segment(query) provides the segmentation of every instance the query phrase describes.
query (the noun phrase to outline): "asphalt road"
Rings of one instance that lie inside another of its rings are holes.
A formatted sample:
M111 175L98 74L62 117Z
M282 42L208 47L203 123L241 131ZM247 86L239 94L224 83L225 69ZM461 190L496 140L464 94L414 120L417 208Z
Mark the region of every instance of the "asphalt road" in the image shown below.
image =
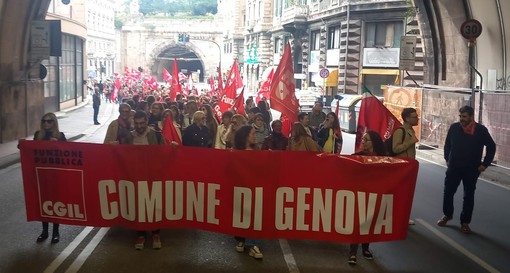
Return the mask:
M254 260L245 253L237 253L233 236L197 230L179 229L162 230L163 249L157 250L147 248L142 251L135 251L133 246L135 237L134 231L119 227L103 228L61 226L61 242L51 246L48 241L37 245L35 241L41 229L39 222L26 222L20 163L0 170L0 197L2 201L0 208L0 239L3 243L0 249L0 272L127 272L285 272L298 273L355 272L474 272L509 272L510 239L507 234L510 229L509 209L510 205L510 193L508 188L487 181L479 180L476 194L475 207L472 225L473 234L467 235L460 232L458 209L447 227L438 227L435 223L441 215L442 189L445 167L431 162L420 160L420 168L411 216L416 221L416 225L410 226L406 240L371 244L375 259L371 262L358 256L358 265L352 266L347 264L348 245L317 241L289 240L266 240L261 245L264 255L263 261ZM86 106L59 120L62 130L70 135L77 133L85 136L78 141L93 142L102 142L109 119L116 116L116 106L103 105L100 118L101 126L91 126L92 108ZM456 208L460 208L463 188L459 188L456 198ZM352 135L344 135L347 145L354 139Z

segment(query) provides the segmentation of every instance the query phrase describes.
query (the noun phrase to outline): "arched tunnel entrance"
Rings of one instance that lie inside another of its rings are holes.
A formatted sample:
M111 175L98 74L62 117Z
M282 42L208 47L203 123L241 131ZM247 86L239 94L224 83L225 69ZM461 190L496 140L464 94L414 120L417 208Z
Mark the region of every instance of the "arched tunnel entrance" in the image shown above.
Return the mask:
M158 81L163 81L163 72L165 68L171 75L173 72L173 62L176 58L179 72L181 72L187 76L192 74L192 78L196 81L203 82L204 80L204 70L205 72L203 61L198 57L196 53L191 50L183 45L176 44L164 50L158 55L154 61L154 65L151 69L154 76L155 74Z

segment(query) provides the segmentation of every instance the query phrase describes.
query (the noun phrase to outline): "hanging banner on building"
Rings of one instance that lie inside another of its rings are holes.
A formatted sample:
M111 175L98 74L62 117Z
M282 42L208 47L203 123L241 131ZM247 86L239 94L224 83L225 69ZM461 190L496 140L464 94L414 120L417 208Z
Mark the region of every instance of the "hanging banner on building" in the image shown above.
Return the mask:
M382 157L345 156L307 152L275 151L247 151L221 150L165 145L159 146L119 145L23 140L19 144L20 150L28 221L43 221L82 226L122 226L136 230L152 230L162 228L191 228L253 238L284 238L322 240L341 242L391 241L405 239L418 169L417 160Z

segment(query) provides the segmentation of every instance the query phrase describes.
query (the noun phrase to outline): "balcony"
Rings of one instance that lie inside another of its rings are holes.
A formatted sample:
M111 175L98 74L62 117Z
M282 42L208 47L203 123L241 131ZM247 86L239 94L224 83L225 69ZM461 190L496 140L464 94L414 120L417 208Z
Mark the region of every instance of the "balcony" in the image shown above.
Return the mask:
M296 23L298 24L301 23L306 23L309 12L309 7L306 5L295 5L284 9L281 18L281 24L284 25Z

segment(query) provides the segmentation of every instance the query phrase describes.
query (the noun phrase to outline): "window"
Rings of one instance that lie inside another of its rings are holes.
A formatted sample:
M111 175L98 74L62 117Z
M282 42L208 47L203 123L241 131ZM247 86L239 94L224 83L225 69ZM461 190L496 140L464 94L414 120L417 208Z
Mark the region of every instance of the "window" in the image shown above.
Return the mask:
M340 46L340 26L334 26L328 28L328 49L338 49Z
M274 39L274 53L279 53L280 51L280 42L281 44L280 38L276 37Z
M316 31L312 31L311 36L311 42L310 44L311 50L319 50L320 48L320 31L318 30Z
M403 22L399 21L395 21L393 22L374 22L366 23L365 42L365 47L370 48L378 47L391 48L400 48L400 39L403 34Z

